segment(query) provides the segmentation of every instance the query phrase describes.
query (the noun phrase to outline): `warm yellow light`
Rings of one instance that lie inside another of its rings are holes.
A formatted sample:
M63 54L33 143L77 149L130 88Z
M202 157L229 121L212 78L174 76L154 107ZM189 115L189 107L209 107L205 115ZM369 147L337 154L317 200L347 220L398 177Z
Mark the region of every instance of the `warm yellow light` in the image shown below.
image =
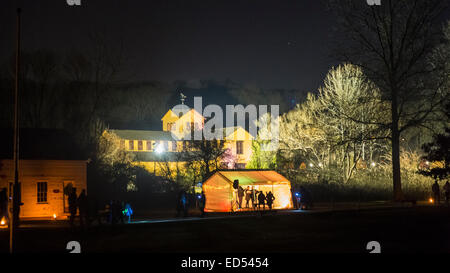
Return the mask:
M0 225L5 225L5 219L3 216L0 223Z
M433 203L434 201L431 197L429 200L430 203Z
M56 214L53 214L53 219L56 219L57 215L56 217Z

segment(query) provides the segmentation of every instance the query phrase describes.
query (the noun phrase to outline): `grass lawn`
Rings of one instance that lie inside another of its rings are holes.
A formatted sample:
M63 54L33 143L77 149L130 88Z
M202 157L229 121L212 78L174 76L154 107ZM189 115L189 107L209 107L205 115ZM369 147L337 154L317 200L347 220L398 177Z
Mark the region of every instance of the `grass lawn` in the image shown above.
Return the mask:
M407 253L450 252L450 212L449 208L417 207L415 208L393 208L335 212L311 213L299 213L216 219L209 219L193 221L94 227L87 232L71 231L66 228L46 228L18 230L17 239L17 250L21 252L66 252L65 247L68 241L75 240L81 242L82 252L188 252L259 252L263 253L296 252L318 253L323 252L368 252L365 245L370 241L380 241L382 253L409 252ZM1 252L6 252L8 248L8 231L0 231Z

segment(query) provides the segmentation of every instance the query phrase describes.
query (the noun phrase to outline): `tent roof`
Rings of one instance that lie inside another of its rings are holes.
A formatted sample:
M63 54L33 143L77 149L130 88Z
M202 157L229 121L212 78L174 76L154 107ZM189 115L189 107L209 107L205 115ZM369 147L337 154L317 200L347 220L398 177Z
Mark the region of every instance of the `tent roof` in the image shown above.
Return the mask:
M205 183L214 176L219 175L224 178L230 183L237 179L239 180L239 185L247 185L268 184L272 184L289 183L289 180L285 177L277 172L272 170L219 170L212 174L205 182Z

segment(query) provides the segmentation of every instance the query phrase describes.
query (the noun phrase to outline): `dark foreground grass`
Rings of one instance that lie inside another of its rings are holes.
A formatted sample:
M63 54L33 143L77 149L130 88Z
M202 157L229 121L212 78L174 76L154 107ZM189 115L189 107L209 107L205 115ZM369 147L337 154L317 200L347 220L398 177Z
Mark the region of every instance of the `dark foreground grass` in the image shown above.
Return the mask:
M380 241L383 253L407 252L415 253L450 252L450 210L446 208L424 207L411 208L383 209L360 211L352 211L317 213L313 214L299 213L284 215L271 215L231 218L181 222L95 227L86 232L74 231L65 228L55 229L28 229L20 230L17 235L17 252L68 252L65 248L68 241L75 240L81 242L82 252L194 252L199 253L210 252L258 252L265 253L288 252L307 252L311 253L330 252L367 252L366 247L367 241ZM8 232L0 231L1 252L8 251Z

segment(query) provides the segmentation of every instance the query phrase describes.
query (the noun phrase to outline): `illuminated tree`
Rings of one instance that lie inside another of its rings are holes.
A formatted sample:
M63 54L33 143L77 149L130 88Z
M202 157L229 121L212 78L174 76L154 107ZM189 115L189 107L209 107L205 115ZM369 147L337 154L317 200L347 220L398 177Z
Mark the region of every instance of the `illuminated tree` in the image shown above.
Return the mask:
M444 10L449 1L433 0L391 0L383 1L382 5L367 5L366 1L346 0L330 0L331 9L336 13L338 20L338 39L347 43L339 47L338 56L341 60L360 66L368 76L379 88L383 99L390 103L390 119L379 126L389 128L389 139L391 139L394 200L403 200L401 183L400 154L401 133L413 127L428 126L436 118L435 114L448 94L448 90L442 90L443 81L436 77L442 69L443 65L430 65L430 58L441 37L439 16ZM359 120L367 125L372 123Z
M269 141L257 138L257 139L253 140L252 143L252 156L250 160L246 166L246 168L251 169L276 169L277 167L276 155L276 151L265 151L263 150L263 146L268 144Z
M386 130L382 130L378 126L357 122L362 119L372 122L380 122L386 115L387 108L383 102L375 85L366 78L359 67L348 64L344 64L330 70L324 81L324 85L320 88L317 96L309 94L305 103L299 105L294 109L281 117L280 126L280 147L284 154L291 158L296 153L300 153L303 159L308 161L307 168L313 168L318 172L329 171L336 168L341 177L341 181L345 183L349 181L357 167L359 161L367 157L371 159L378 140L386 138Z
M330 165L332 160L341 171L343 175L343 181L346 182L350 179L357 167L358 162L369 157L371 162L376 141L387 138L387 128L379 125L386 121L387 114L389 109L382 99L378 89L363 73L360 67L349 64L344 64L330 70L325 79L324 84L319 90L319 94L316 100L310 100L318 105L311 107L315 122L320 129L324 132L329 149L333 154L328 157Z
M124 148L120 146L120 138L115 134L107 130L105 130L97 142L96 156L93 160L93 162L106 179L114 185L114 189L118 188L125 191L130 184L134 184L138 167L133 165L132 163L135 157L133 153L127 152Z

